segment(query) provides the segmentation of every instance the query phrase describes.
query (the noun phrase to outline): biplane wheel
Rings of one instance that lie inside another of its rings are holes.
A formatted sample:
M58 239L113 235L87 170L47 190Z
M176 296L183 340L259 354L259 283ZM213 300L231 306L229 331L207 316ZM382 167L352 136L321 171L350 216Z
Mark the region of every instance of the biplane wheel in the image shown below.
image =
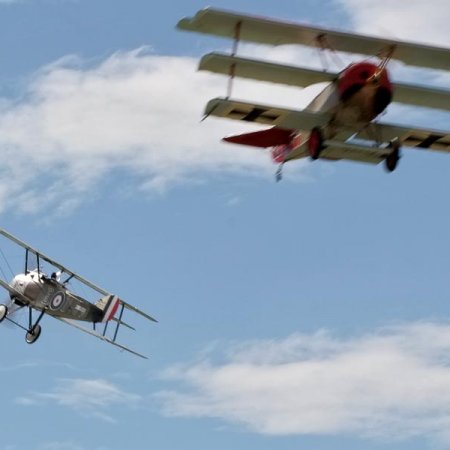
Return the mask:
M39 337L41 333L41 326L38 324L33 327L32 330L31 330L26 333L26 337L25 339L28 344L33 344Z
M387 147L391 150L390 154L386 157L385 162L385 167L388 172L393 172L396 168L400 159L400 144L396 141L391 141Z
M5 319L8 313L8 307L6 305L2 304L0 304L0 323Z
M313 161L319 159L321 153L324 148L323 143L323 137L320 128L314 127L311 131L308 141L308 149L310 157Z

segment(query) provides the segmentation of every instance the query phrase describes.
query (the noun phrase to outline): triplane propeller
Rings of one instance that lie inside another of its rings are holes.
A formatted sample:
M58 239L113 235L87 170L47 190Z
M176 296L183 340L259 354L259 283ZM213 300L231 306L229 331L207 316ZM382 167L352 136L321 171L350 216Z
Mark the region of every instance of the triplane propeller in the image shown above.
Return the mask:
M386 67L391 58L413 66L450 71L450 49L359 35L247 15L211 8L198 11L194 17L181 19L178 24L179 29L235 39L231 55L214 52L206 55L201 60L199 69L216 73L229 75L230 80L227 98L215 98L206 105L205 115L270 125L269 129L223 138L227 142L263 148L272 148L272 160L280 165L276 178L281 179L281 167L285 162L309 156L313 159L339 160L343 159L376 164L385 161L386 169L390 172L396 169L400 156L400 147L411 147L450 152L450 132L400 126L374 121L386 108L391 101L450 111L450 91L392 82L389 77ZM272 45L297 44L316 47L321 51L328 51L333 56L335 51L340 51L373 56L375 61L364 60L351 64L339 73L334 73L246 58L236 56L237 47L240 40ZM240 77L301 87L320 82L329 82L328 86L302 111L230 99L233 77Z
M26 343L31 344L36 342L41 333L41 319L46 315L50 316L135 355L144 358L147 357L117 342L118 331L121 326L134 330L134 328L122 320L125 310L132 311L153 322L158 322L154 318L94 284L0 228L0 234L13 243L18 245L25 250L25 265L23 273L16 274L10 284L0 277L0 285L8 291L11 301L9 305L0 304L0 322L6 320L26 331ZM86 287L91 289L102 296L95 304L68 289L68 283L72 280L76 280ZM14 319L16 310L28 308L28 323L26 327ZM52 273L45 273L40 269L43 261L55 269ZM87 322L93 325L92 330L82 326L78 322ZM37 318L33 318L33 310L38 312ZM113 322L112 330L108 330L108 325ZM103 326L101 331L96 330L97 326Z

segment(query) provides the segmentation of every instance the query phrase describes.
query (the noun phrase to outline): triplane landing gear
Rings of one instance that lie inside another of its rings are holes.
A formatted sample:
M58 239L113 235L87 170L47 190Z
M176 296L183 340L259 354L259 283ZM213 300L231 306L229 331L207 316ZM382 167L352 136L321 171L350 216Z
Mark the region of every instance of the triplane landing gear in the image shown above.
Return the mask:
M323 136L321 131L319 127L314 127L311 131L308 141L308 149L310 157L313 161L319 159L321 153L324 148L323 143Z
M385 162L385 167L388 172L393 172L396 168L401 157L400 152L400 146L399 141L395 140L390 142L387 148L391 150L390 154L386 157Z

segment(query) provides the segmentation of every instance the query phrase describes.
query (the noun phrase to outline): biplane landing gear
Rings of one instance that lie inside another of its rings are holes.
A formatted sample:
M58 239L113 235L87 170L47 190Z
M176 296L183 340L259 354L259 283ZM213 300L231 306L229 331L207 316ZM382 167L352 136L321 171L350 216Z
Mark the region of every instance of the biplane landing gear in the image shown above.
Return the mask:
M311 131L307 144L310 157L313 161L319 159L321 153L324 148L323 143L323 136L321 131L319 127L314 127Z
M26 335L25 339L28 344L32 344L33 343L38 339L41 333L41 326L38 324L26 333Z
M44 315L45 313L45 309L41 311L35 323L33 325L32 316L32 309L30 306L29 311L29 326L26 334L25 339L28 344L32 344L37 341L41 333L41 327L39 323Z
M0 304L0 323L5 319L8 313L8 307L6 305L2 304Z
M388 172L393 172L396 168L398 164L398 162L401 156L400 153L400 146L399 142L395 140L396 141L391 141L388 146L391 150L390 154L386 157L385 162L385 167Z

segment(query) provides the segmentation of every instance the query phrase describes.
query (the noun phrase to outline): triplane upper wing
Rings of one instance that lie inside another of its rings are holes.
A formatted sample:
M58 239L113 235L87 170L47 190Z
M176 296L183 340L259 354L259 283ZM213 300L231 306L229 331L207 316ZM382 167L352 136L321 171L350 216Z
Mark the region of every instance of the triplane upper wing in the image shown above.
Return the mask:
M39 323L44 315L49 315L115 346L141 357L147 357L115 341L121 326L134 330L132 326L123 321L124 310L129 310L153 322L158 321L151 316L98 286L12 235L5 230L0 228L0 234L25 250L25 267L24 272L15 276L12 282L8 283L0 278L0 285L9 292L12 302L19 308L27 307L29 311L29 322L27 328L20 324L10 317L8 305L0 305L0 322L6 319L27 331L26 342L31 343L36 341L40 334L41 330ZM68 290L67 285L71 280L75 280L103 296L95 303ZM50 275L43 272L41 268L42 261L59 270ZM92 331L80 325L79 321L93 323ZM40 311L37 321L33 321L32 310ZM115 326L107 336L108 325L111 321L115 322ZM35 258L35 263L32 267L29 261L32 254ZM100 333L95 329L98 324L103 325L103 329Z
M395 49L395 58L409 65L445 70L450 70L450 49L389 39L385 39L304 25L296 23L243 14L212 8L205 8L196 13L194 17L181 19L178 23L177 27L182 30L202 33L234 39L238 36L240 40L276 46L290 44L330 48L334 50L366 55L376 55L383 51L390 52Z

